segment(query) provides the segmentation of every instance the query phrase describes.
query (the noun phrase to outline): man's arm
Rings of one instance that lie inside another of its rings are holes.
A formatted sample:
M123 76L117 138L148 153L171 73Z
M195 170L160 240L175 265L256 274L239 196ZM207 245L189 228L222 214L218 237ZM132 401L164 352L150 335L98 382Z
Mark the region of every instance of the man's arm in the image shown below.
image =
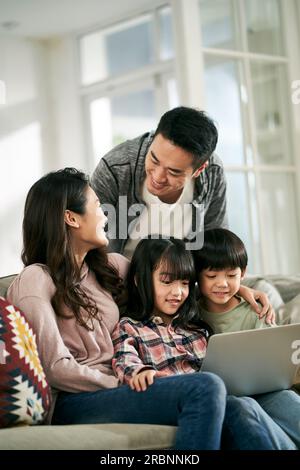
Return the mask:
M265 323L268 325L275 325L275 318L276 318L274 310L270 302L268 296L264 292L252 289L248 287L241 285L238 293L245 301L249 303L261 320L265 315Z
M205 230L216 228L228 228L227 212L226 189L226 180L224 170L222 166L217 165L213 165L209 170L209 187L210 195L207 208L205 213L204 222Z
M91 181L91 185L95 192L99 198L101 204L110 204L116 207L117 205L119 192L118 189L118 183L117 179L109 165L107 161L105 155L99 162L92 176Z
M91 185L99 198L103 210L108 219L107 226L108 230L106 234L109 241L109 251L114 252L122 253L122 241L119 237L119 221L120 213L119 202L120 190L119 173L115 171L118 167L115 165L115 161L120 155L120 151L117 149L113 149L100 160L91 178ZM122 215L127 216L127 211Z

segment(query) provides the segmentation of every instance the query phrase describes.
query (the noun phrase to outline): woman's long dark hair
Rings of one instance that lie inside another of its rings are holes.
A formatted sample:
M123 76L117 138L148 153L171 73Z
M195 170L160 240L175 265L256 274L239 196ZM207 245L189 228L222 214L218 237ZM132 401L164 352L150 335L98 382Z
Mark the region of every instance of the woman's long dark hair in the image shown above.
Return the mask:
M57 316L68 318L75 317L79 324L90 330L94 330L93 321L98 315L97 305L89 298L80 286L80 268L77 263L71 245L69 228L64 220L65 211L70 210L79 214L85 214L86 197L89 181L87 175L73 168L65 168L65 169L49 173L36 182L31 188L26 199L23 223L23 243L22 260L25 266L37 263L45 264L57 290L52 299L52 305ZM109 264L106 250L98 248L90 251L86 256L85 261L90 269L94 272L97 280L103 289L111 293L117 302L123 290L122 282L115 267ZM64 304L72 312L69 316L63 312Z
M148 319L152 316L154 309L154 293L152 277L154 271L163 263L165 273L168 272L171 280L189 280L189 295L177 312L173 325L187 329L197 329L204 328L210 335L211 329L206 323L201 320L199 315L195 297L195 272L193 258L190 252L185 249L184 241L173 238L160 238L146 238L140 241L135 250L131 263L127 279L128 295L128 305L127 312L130 317L139 321L144 321Z

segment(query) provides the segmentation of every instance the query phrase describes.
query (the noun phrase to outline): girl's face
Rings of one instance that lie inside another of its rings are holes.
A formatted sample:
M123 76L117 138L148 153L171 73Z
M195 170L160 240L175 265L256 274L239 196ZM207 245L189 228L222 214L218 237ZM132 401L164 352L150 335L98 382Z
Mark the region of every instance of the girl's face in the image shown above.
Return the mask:
M78 232L78 236L80 239L80 241L89 246L91 249L106 246L108 243L104 229L107 222L107 218L104 214L101 208L99 199L91 187L87 187L85 213L82 215L78 215L80 222L80 227Z
M170 323L172 319L189 295L189 280L172 280L170 273L166 272L163 264L160 264L157 269L153 272L152 277L154 296L154 310L153 314L161 317L166 323Z

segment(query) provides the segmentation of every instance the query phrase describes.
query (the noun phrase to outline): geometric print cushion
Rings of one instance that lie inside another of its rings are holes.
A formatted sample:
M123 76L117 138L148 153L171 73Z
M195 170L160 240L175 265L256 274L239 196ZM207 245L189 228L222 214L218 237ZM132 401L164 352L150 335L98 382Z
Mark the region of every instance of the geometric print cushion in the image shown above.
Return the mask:
M2 297L0 297L0 428L20 424L38 424L43 422L50 408L51 394L38 354L36 343L35 336L32 330L24 316L21 312Z

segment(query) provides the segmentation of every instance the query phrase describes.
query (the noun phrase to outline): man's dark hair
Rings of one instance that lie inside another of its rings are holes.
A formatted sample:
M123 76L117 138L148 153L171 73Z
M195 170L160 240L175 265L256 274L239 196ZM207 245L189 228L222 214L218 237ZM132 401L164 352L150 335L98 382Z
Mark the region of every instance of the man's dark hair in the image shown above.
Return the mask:
M197 275L202 271L206 269L216 270L233 269L239 268L243 271L247 268L248 258L245 246L241 239L232 232L226 229L216 228L204 232L204 243L202 249L193 252L193 253Z
M155 133L154 137L159 134L170 141L175 145L183 149L193 155L194 159L194 168L196 169L205 163L213 153L216 147L218 139L218 132L216 127L212 120L202 111L192 108L181 106L166 112L161 118Z

